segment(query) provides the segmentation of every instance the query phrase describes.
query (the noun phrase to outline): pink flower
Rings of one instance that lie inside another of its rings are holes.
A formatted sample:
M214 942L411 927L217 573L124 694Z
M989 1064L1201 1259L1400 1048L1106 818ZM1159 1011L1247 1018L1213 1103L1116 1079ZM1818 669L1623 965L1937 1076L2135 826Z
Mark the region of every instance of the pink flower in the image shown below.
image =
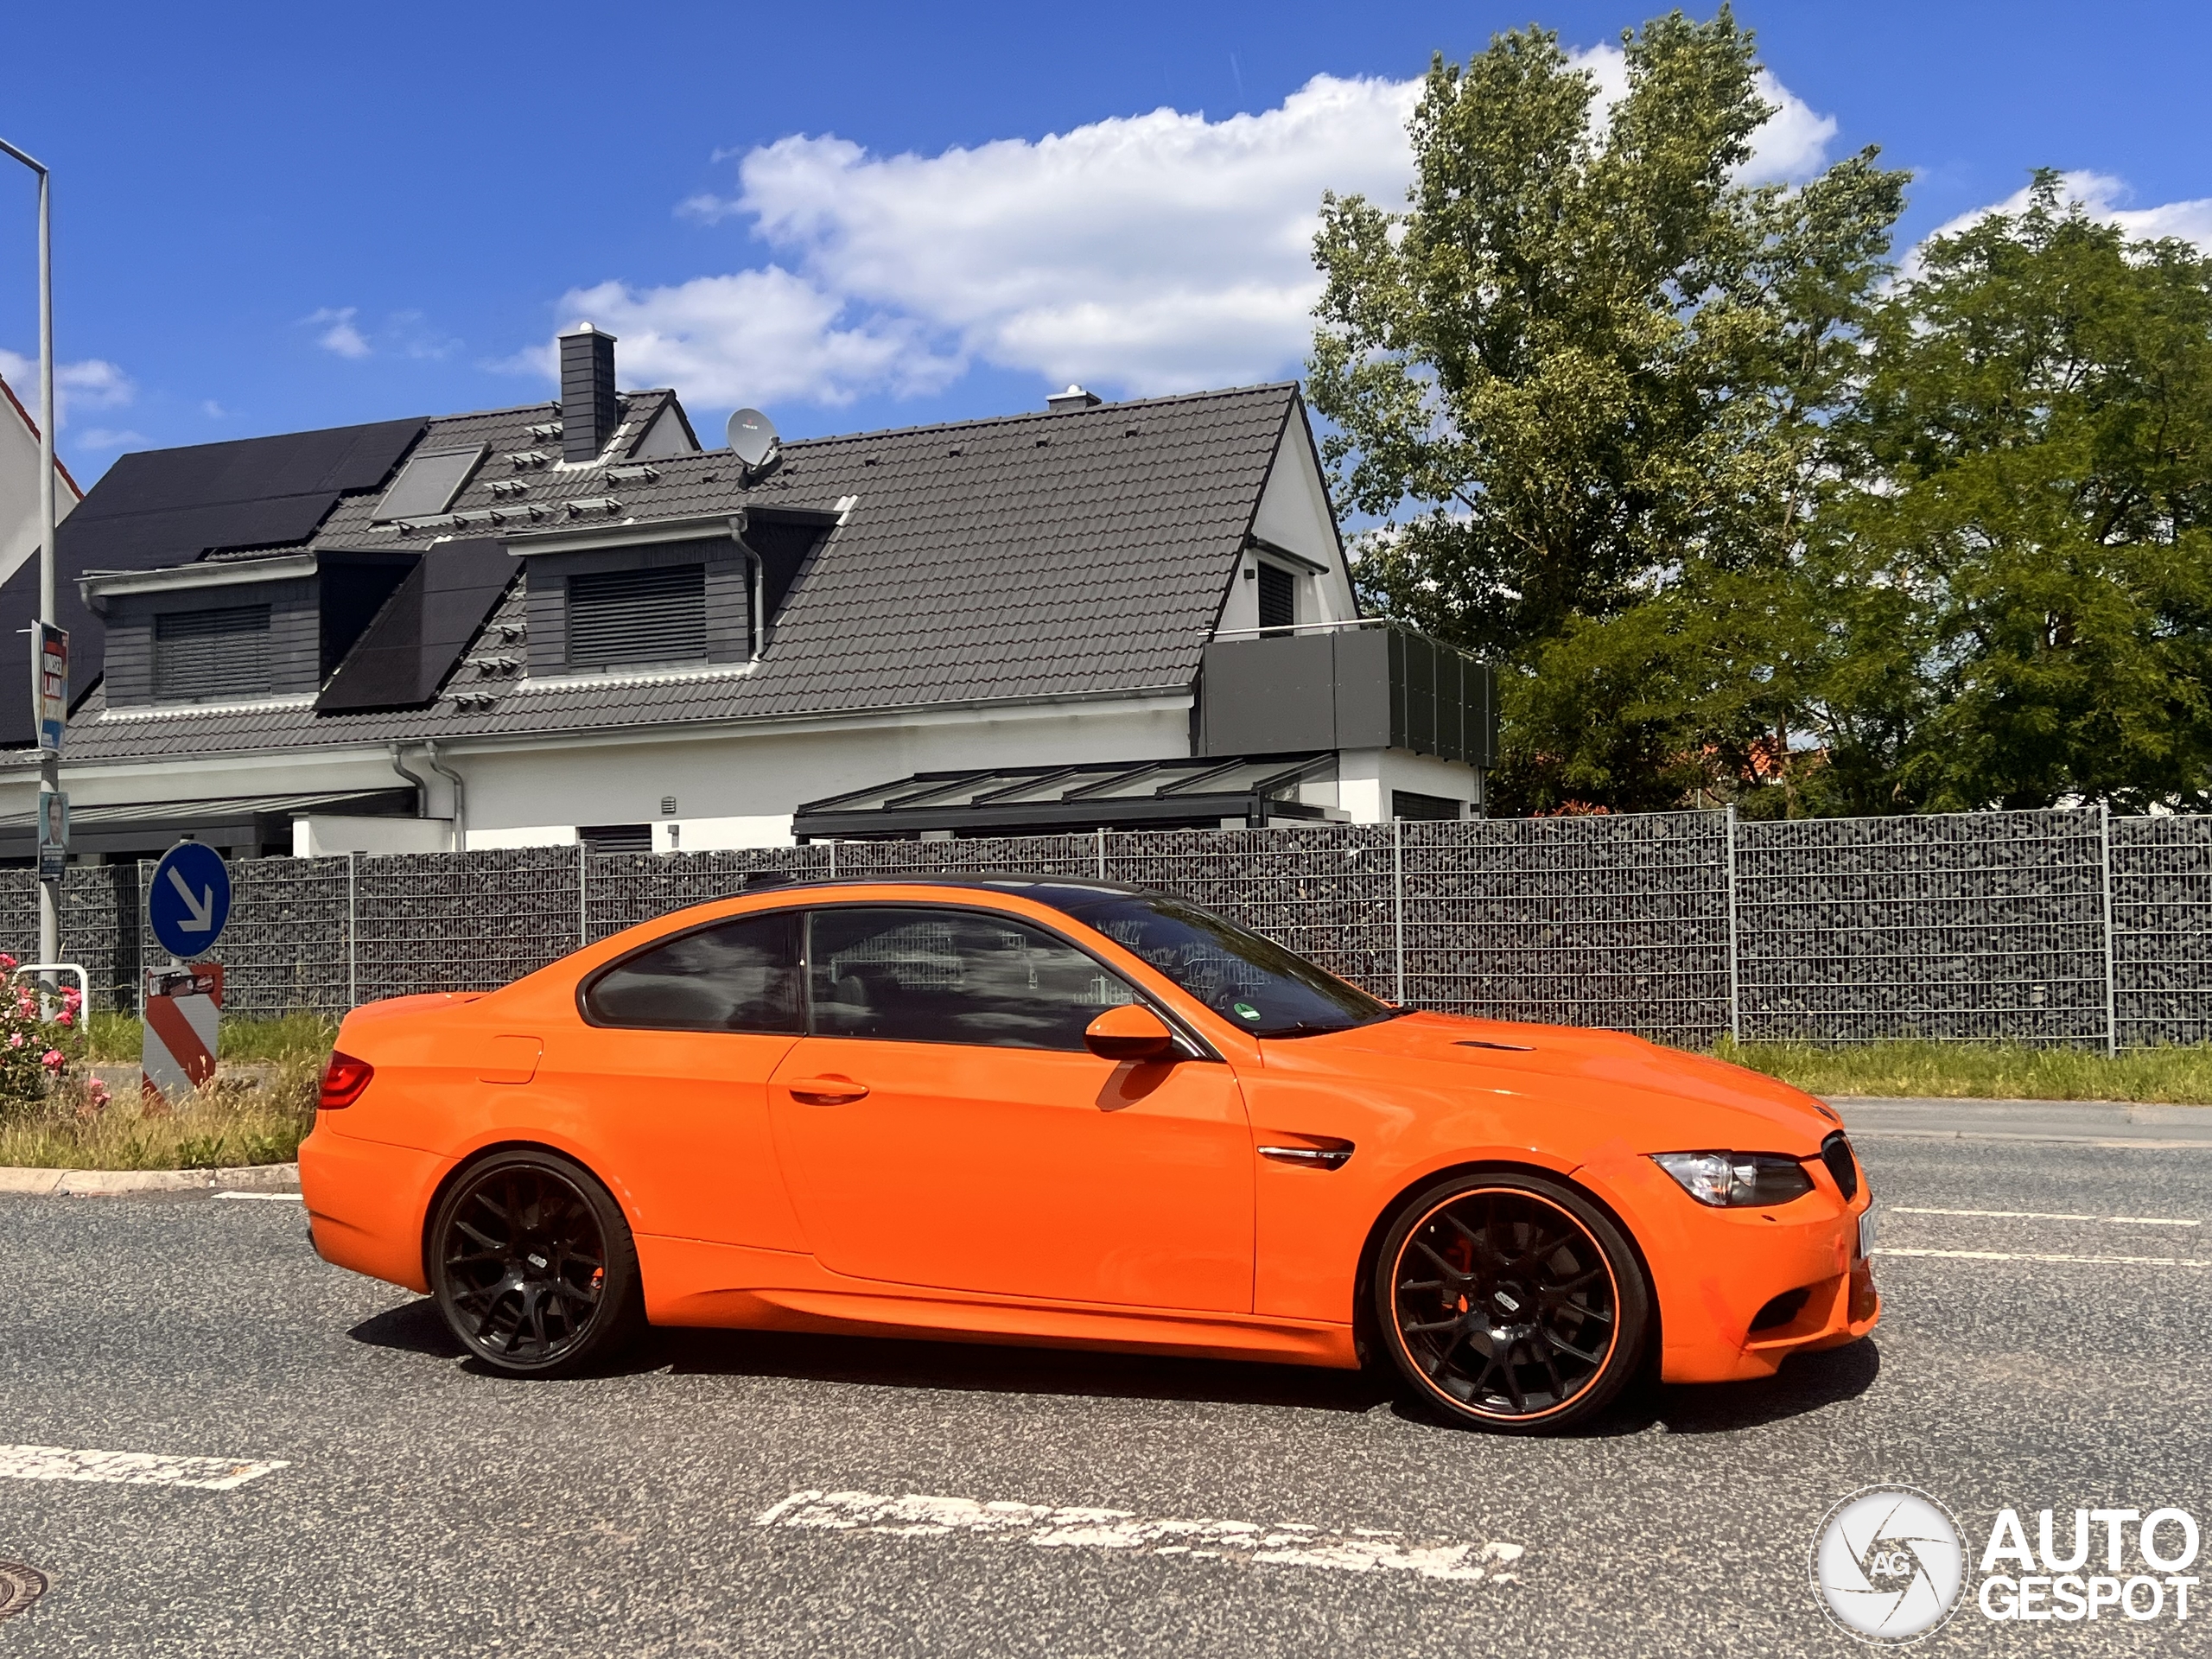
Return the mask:
M4 952L0 952L0 971L12 970L19 965L17 959Z
M49 1049L42 1057L42 1064L49 1069L59 1069L65 1062L65 1056L57 1049Z
M21 1032L10 1033L9 1039L9 1047L13 1048L19 1048L23 1046L24 1039Z
M73 1023L73 1014L66 1010L56 1016L55 1024L65 1028L70 1027Z

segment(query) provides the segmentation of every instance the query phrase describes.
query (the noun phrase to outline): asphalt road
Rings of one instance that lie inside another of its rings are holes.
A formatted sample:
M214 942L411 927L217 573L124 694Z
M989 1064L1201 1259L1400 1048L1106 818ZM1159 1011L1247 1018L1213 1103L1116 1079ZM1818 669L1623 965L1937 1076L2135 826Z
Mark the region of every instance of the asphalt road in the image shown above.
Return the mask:
M186 1196L155 1199L0 1198L0 1444L284 1462L231 1490L0 1477L0 1559L40 1568L51 1588L0 1629L0 1655L764 1655L1812 1654L1860 1652L1816 1608L1806 1567L1814 1530L1835 1502L1867 1484L1910 1483L1947 1503L1977 1554L1999 1508L2183 1506L2212 1526L2212 1357L2208 1357L2212 1146L2035 1141L1891 1134L1925 1122L1870 1111L1860 1138L1882 1209L1884 1249L1958 1252L1878 1258L1888 1314L1874 1341L1796 1363L1770 1383L1659 1390L1586 1438L1517 1441L1440 1428L1358 1378L1284 1369L866 1341L669 1333L624 1375L566 1383L502 1382L460 1363L426 1302L324 1266L308 1252L297 1205ZM1510 1542L1469 1579L1108 1547L1040 1521L918 1533L756 1523L804 1491L907 1494L1319 1529L1339 1544L1364 1529L1400 1535L1384 1548ZM2206 1649L2196 1620L1993 1625L1970 1604L1919 1652L2159 1655Z

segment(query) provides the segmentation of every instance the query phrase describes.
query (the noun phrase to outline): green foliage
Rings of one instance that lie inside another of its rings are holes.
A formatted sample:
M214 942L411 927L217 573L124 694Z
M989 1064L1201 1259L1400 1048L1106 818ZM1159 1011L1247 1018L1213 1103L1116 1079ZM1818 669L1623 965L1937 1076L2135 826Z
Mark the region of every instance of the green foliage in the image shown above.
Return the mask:
M1839 760L1838 804L1874 810L2044 806L2073 797L2139 811L2156 804L2202 809L2212 785L2212 711L2204 692L2212 651L2212 262L2178 241L2126 245L2120 231L2062 203L2056 175L2043 172L2019 215L1993 215L1923 250L1920 270L1875 316L1865 393L1840 435L1853 444L1852 489L1840 495L1823 556L1840 583L1892 596L1890 617L1848 618L1838 632L1831 740Z
M2027 208L1931 241L1897 281L1886 260L1906 175L1878 168L1871 148L1795 188L1735 181L1761 120L1752 40L1726 9L1702 25L1670 13L1624 38L1630 90L1608 113L1548 31L1503 34L1464 68L1435 61L1411 124L1418 177L1402 211L1328 196L1314 253L1325 278L1309 376L1340 507L1389 521L1364 540L1356 575L1370 603L1499 664L1505 746L1491 797L1505 810L1634 810L1733 800L1757 815L2015 807L2101 798L2123 810L2212 805L2212 262L2181 242L2134 244L2062 201L2055 175L2039 174Z
M272 1017L225 1017L219 1025L219 1059L244 1062L277 1061L304 1050L327 1051L335 1040L337 1021L314 1012L296 1012ZM143 1053L143 1024L136 1015L96 1011L86 1024L90 1058L103 1062L137 1062Z
M1357 575L1370 600L1432 632L1501 661L1507 669L1508 756L1498 792L1531 807L1575 798L1624 806L1669 803L1761 747L1785 753L1788 677L1747 645L1801 605L1790 563L1820 483L1904 183L1866 150L1798 188L1736 183L1755 129L1773 111L1758 98L1752 41L1725 8L1707 24L1672 14L1624 38L1630 90L1607 114L1548 30L1500 35L1464 69L1436 60L1411 125L1418 179L1402 213L1354 198L1325 198L1315 256L1326 278L1309 376L1313 404L1337 429L1326 441L1341 506L1395 521L1366 547Z

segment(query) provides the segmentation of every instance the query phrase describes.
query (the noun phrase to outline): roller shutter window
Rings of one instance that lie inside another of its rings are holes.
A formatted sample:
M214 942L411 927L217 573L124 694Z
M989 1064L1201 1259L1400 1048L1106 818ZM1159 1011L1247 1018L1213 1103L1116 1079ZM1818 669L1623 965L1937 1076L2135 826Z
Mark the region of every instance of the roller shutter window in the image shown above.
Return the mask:
M195 698L269 693L271 687L270 658L270 606L265 603L157 614L155 620L155 696L162 698Z
M1295 577L1287 569L1262 562L1258 566L1258 602L1259 625L1262 629L1289 628L1295 624Z
M568 580L568 664L572 669L702 660L707 655L704 565L694 564L571 575Z

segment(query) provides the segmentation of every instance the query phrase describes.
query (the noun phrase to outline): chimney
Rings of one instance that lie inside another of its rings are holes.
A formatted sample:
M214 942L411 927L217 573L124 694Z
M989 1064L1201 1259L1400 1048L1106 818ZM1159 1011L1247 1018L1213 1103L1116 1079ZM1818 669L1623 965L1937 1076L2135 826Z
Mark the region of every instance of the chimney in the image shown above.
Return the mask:
M620 417L616 390L613 349L616 339L585 321L559 337L563 456L568 462L596 459L613 436Z
M1098 406L1103 399L1077 385L1071 384L1065 392L1047 397L1047 411L1056 414L1076 412Z

